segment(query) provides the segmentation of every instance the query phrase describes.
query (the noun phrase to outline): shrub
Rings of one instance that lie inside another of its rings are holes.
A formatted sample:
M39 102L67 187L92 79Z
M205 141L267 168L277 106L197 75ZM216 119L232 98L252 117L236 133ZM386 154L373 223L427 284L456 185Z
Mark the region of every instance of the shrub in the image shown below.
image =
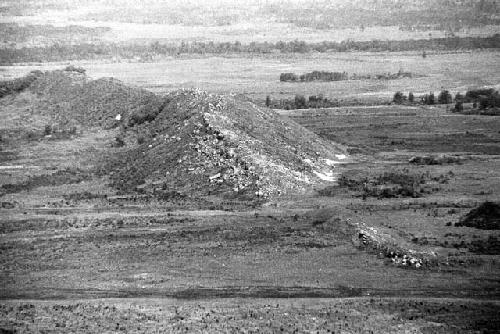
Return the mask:
M44 135L46 136L51 134L52 132L52 126L50 124L46 124L48 125L45 125L44 130Z
M124 140L120 137L115 137L115 140L113 144L114 147L121 147L125 146L125 144Z
M298 110L299 109L307 108L307 105L305 97L302 95L295 95L295 100L294 98L295 106Z
M71 72L75 72L83 74L87 71L85 69L81 67L77 67L73 65L69 65L63 70L66 71Z
M414 94L411 92L409 92L408 99L409 102L412 103L414 102Z
M452 97L448 90L444 90L440 92L438 96L438 103L441 104L448 104L452 102Z
M455 103L454 112L463 112L463 102L460 100L459 100Z
M427 105L434 105L435 103L435 97L433 92L429 93L431 94L427 94L422 97L422 103L423 103Z
M137 138L137 144L142 145L146 140L146 138L144 136L140 135Z
M285 82L294 81L298 81L298 78L296 74L292 73L281 73L280 76L280 81Z
M406 96L401 92L399 91L395 93L393 98L393 102L397 104L402 104L406 98Z
M492 88L484 88L482 89L476 89L470 90L466 92L465 98L467 102L475 101L479 100L481 96L490 96L494 94L495 90Z
M433 177L428 173L413 173L406 169L401 170L390 171L377 175L350 177L343 175L339 178L338 183L340 187L344 187L354 191L358 192L360 197L375 197L380 199L385 198L408 197L421 197L425 194L430 193L439 189L438 187L430 187L425 184L430 181L444 183L448 181L448 176L444 175ZM333 194L333 191L329 190L328 192Z

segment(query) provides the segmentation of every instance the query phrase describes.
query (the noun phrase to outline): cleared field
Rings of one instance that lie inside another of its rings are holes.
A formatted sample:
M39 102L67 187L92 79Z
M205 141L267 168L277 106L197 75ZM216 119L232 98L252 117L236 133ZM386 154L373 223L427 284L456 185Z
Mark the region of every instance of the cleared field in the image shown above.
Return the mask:
M263 102L267 94L274 98L289 98L298 93L307 96L321 94L330 99L348 100L357 99L367 102L390 101L395 91L412 92L419 94L448 89L454 94L458 91L463 92L472 87L485 86L498 86L500 81L500 72L497 66L500 60L500 52L475 51L466 53L432 54L424 59L420 53L348 53L243 57L178 58L149 63L78 63L87 69L88 75L94 78L111 77L158 92L165 92L184 87L194 87L213 92L243 94L259 102ZM395 80L377 80L295 83L279 82L279 74L285 72L306 73L315 70L321 70L365 74L395 73L401 70L424 76L419 78L407 78ZM21 76L34 69L49 69L62 68L64 64L45 64L37 66L5 66L0 73L0 77L4 79Z

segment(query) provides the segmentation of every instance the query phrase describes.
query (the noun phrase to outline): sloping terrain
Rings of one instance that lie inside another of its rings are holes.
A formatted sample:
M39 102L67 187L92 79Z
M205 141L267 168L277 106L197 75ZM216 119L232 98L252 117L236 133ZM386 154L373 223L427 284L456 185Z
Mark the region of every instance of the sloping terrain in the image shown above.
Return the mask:
M38 74L38 78L29 85L29 91L37 95L38 99L34 105L37 112L51 116L56 123L63 125L69 124L80 126L100 126L105 128L115 125L115 119L117 115L124 117L133 112L145 112L150 109L158 108L161 102L161 98L146 90L127 86L118 81L111 78L104 78L93 81L84 74L74 71L52 71Z
M112 165L112 179L117 186L127 190L142 183L140 188L150 191L163 192L180 191L186 193L224 193L255 196L265 196L305 190L312 185L335 180L334 165L344 158L342 149L321 139L306 129L268 109L261 108L250 102L237 97L216 95L194 90L177 91L165 97L164 107L151 121L139 125L136 119L144 119L133 114L128 123L131 127L124 127L122 135L126 138L141 136L140 145L124 152Z
M100 175L109 175L112 183L116 188L124 192L138 191L159 194L174 194L195 195L224 194L259 197L306 190L315 185L328 181L335 181L334 165L346 157L341 147L327 142L294 122L277 114L272 110L258 107L251 102L234 96L221 96L195 90L181 90L162 97L141 89L126 86L117 80L109 79L91 80L82 73L70 71L52 71L38 74L26 89L37 97L32 99L33 115L43 115L59 128L76 127L80 128L97 127L105 129L119 128L118 142L125 146L117 153L103 154L105 160L100 166Z

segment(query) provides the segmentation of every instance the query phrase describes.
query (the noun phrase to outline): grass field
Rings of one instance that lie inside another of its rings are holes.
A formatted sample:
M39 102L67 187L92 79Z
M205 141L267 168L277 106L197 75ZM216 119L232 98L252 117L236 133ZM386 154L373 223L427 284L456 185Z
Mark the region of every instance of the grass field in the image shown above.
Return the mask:
M454 94L459 91L464 92L471 87L492 86L498 87L500 80L500 72L497 68L500 53L489 51L475 51L471 52L444 54L431 54L424 60L420 53L353 53L267 56L249 57L210 57L173 59L150 63L84 63L78 64L87 69L88 75L94 78L111 77L158 92L172 91L181 87L195 87L214 92L243 94L261 103L265 100L266 94L274 98L289 98L298 93L307 96L321 94L331 99L348 100L356 99L367 102L391 101L394 92L399 91L421 94L432 91L436 93L443 89L448 89ZM419 78L407 78L395 80L365 80L329 82L290 83L278 81L281 72L304 73L319 70L346 72L350 74L372 74L395 73L401 70L424 76ZM10 78L23 75L34 69L50 69L61 68L63 64L45 64L37 66L5 66L0 73L1 78Z

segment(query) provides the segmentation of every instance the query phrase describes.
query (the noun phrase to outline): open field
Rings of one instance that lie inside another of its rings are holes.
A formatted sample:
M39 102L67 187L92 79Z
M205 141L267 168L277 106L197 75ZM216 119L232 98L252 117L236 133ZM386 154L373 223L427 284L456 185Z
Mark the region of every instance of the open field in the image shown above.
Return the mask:
M498 5L491 1L453 3L429 1L421 1L405 6L385 1L361 1L349 2L337 1L305 3L301 1L206 1L202 3L181 1L156 2L148 1L140 5L134 1L122 0L107 2L86 0L70 5L61 1L9 1L1 7L0 22L13 22L25 25L35 24L40 25L49 24L58 27L73 25L84 27L96 27L111 28L101 39L109 41L123 41L151 39L170 41L188 40L248 42L257 41L288 41L297 39L310 41L375 40L396 40L441 37L451 33L457 36L482 36L498 33ZM60 41L71 42L71 38L67 39L61 37Z
M274 99L291 98L298 93L307 96L321 94L330 99L349 100L357 99L366 103L378 103L391 100L395 91L412 91L417 95L432 91L436 93L443 89L448 89L454 94L459 91L463 92L472 87L492 86L497 87L500 80L500 72L497 65L500 59L500 53L496 51L475 51L459 53L432 54L423 59L420 53L384 53L339 53L242 57L191 57L147 63L74 63L85 67L89 76L94 78L111 77L160 93L171 91L182 87L186 88L195 87L213 92L242 94L262 104L268 94ZM400 70L423 76L416 78L406 78L395 80L364 80L325 82L292 83L279 81L280 72L306 73L314 70L320 70L344 72L351 74L373 74L396 73ZM4 66L0 72L0 77L5 79L22 76L34 69L49 70L63 67L61 63L53 64L48 63L42 65L20 66Z

